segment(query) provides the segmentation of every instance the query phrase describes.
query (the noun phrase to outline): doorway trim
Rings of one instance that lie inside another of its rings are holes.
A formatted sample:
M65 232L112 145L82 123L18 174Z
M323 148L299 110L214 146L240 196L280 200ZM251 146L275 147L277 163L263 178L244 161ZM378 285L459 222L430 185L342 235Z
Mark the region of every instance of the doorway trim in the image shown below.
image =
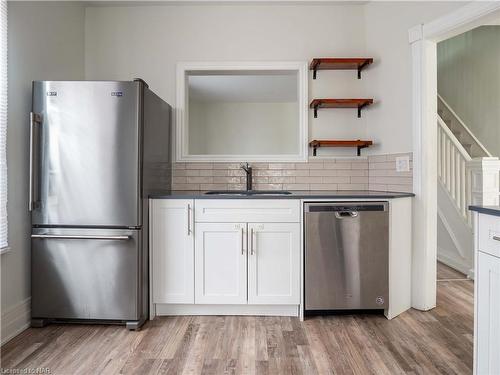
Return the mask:
M415 196L413 207L412 298L412 307L422 310L429 310L436 307L437 226L437 81L437 43L441 41L470 30L499 16L500 10L500 2L472 2L446 15L428 23L417 25L409 29L409 42L411 46L412 72L412 117L413 139L413 189Z

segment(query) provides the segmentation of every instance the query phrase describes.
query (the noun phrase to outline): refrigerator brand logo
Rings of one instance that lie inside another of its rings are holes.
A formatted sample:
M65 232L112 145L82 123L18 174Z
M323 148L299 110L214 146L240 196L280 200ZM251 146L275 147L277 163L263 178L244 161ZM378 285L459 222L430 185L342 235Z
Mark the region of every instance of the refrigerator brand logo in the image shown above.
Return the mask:
M123 92L119 91L115 91L117 92L111 92L111 96L115 96L119 97L123 96Z
M55 91L49 91L45 94L47 94L47 96L57 96L57 92Z

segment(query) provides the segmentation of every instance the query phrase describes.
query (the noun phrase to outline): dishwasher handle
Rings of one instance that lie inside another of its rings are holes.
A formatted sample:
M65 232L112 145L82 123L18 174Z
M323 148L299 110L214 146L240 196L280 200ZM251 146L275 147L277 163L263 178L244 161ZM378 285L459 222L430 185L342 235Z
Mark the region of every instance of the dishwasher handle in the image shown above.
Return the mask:
M335 213L335 217L338 219L351 218L357 218L359 214L357 211L336 211Z
M306 203L304 208L306 214L311 213L335 213L336 218L349 217L354 217L358 216L360 212L369 211L388 211L388 202L382 202L376 201L374 202L346 202L324 203Z

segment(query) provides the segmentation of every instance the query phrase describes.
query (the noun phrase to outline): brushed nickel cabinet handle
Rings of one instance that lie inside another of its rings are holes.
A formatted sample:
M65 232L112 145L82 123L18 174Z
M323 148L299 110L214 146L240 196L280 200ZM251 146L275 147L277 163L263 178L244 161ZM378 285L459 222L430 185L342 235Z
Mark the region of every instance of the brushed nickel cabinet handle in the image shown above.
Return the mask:
M191 208L190 204L187 204L187 235L189 236L191 233Z
M250 240L251 244L250 245L251 255L254 255L254 235L256 231L255 232L254 228L251 228L251 242Z
M241 254L244 255L244 229L245 228L241 227Z

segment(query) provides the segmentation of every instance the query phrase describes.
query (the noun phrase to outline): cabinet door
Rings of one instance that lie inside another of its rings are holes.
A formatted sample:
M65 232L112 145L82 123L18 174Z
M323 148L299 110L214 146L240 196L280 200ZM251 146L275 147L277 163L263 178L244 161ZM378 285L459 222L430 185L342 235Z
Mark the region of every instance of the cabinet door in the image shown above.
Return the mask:
M175 303L190 304L194 303L194 247L193 224L193 200L158 199L151 201L150 237L152 273L152 287L153 303Z
M196 304L247 304L247 263L246 240L246 223L197 223L195 239L195 287L196 293L195 298Z
M478 254L478 273L476 281L478 284L477 288L478 292L477 299L477 355L476 374L500 374L500 288L500 258L499 258L480 252Z
M263 224L248 224L249 233L248 270L249 274L248 281L248 304L300 304L300 223L267 223Z

